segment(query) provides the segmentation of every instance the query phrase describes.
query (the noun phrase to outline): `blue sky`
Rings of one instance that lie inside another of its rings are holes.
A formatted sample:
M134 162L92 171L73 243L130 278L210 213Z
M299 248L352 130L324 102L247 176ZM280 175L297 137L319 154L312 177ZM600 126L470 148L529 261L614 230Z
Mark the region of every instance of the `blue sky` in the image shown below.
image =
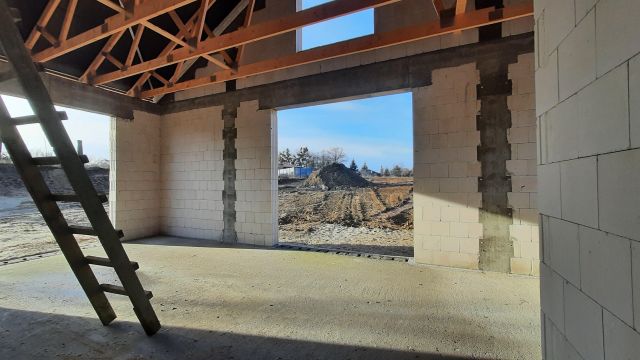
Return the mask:
M278 149L288 148L293 151L305 146L316 152L333 147L342 147L347 154L349 163L353 157L360 167L364 161L373 170L378 170L380 166L391 167L396 164L409 168L413 168L412 97L410 93L398 94L352 101L278 111Z
M374 30L374 10L370 9L309 26L302 29L302 50L324 45L361 36L372 34ZM303 0L301 8L305 9L325 3L330 2L326 0Z
M84 152L91 160L109 159L109 122L110 118L107 116L61 107L55 107L59 110L65 111L70 119L63 122L66 129L75 145L77 140L82 140ZM29 149L32 154L48 152L52 155L52 149L45 137L40 125L36 124L19 126L18 128ZM29 104L25 99L2 95L2 98L9 112L12 117L21 116L32 115L33 113Z
M344 147L349 163L353 157L360 167L364 161L372 170L378 170L380 166L391 167L397 164L409 168L413 167L412 98L410 93L399 94L302 108L278 111L278 146L280 150L288 148L294 152L303 145L316 152L333 147ZM304 28L302 32L302 50L373 33L373 10L368 10ZM303 0L303 9L328 2L327 0Z

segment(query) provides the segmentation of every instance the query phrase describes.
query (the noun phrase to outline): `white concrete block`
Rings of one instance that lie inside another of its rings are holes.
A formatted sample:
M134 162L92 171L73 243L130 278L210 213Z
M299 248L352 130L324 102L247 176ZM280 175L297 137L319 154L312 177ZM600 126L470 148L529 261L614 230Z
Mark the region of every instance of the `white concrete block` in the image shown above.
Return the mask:
M597 1L598 0L575 0L576 14L576 23L579 23L595 5Z
M558 51L559 73L559 95L561 101L574 94L579 90L596 79L596 64L595 57L596 53L595 42L595 14L593 10L587 15L560 45Z
M593 157L573 160L561 163L561 180L562 218L571 221L596 228L598 227L597 170L597 157Z
M640 2L636 0L599 0L596 6L596 35L598 76L600 76L626 61L640 51L640 29L637 22L637 14L640 14Z
M559 164L550 164L548 165L542 165L538 166L538 182L540 190L538 193L538 208L541 213L556 217L561 217L561 192L560 169Z
M603 335L603 328L602 308L596 303L583 294L581 291L569 283L565 283L565 306L565 333L567 338L575 347L585 360L604 360Z
M544 46L541 50L543 51L542 55L547 55L554 51L565 37L568 35L575 25L575 12L574 1L566 0L558 0L556 1L547 1L546 3L544 15L545 19Z
M634 242L631 243L632 255L632 267L633 289L634 306L635 328L640 330L640 243Z
M538 90L536 94L536 114L541 115L553 107L558 103L559 96L558 79L558 55L557 51L553 51L544 65L536 70L535 77L536 86Z
M628 360L637 359L640 354L640 334L636 331L622 322L608 311L604 310L603 316L604 326L604 342L605 354L607 359L621 359Z
M564 280L552 269L543 263L540 267L541 309L554 323L558 328L564 331Z
M637 56L629 61L629 93L630 115L630 123L631 147L635 148L640 147L640 56Z
M590 296L607 309L632 326L633 318L631 264L631 249L629 240L612 235L608 235L601 231L580 226L580 258L582 291Z
M598 192L600 228L611 233L640 241L640 149L598 156Z
M578 106L577 97L575 96L567 99L542 116L541 127L541 132L544 143L542 151L546 156L546 161L553 162L575 158L579 157L579 138L577 128L581 126L578 114Z
M549 247L549 258L545 257L545 261L556 271L566 279L577 285L580 285L580 264L579 260L580 253L579 248L578 225L558 219L549 218L549 236L545 241L544 247Z
M578 353L574 346L568 342L564 335L549 318L543 316L543 323L544 329L543 336L543 359L550 360L584 360Z
M579 152L581 156L586 156L625 149L629 146L629 115L627 66L623 65L600 78L580 92L577 96L580 124L578 128L579 138Z

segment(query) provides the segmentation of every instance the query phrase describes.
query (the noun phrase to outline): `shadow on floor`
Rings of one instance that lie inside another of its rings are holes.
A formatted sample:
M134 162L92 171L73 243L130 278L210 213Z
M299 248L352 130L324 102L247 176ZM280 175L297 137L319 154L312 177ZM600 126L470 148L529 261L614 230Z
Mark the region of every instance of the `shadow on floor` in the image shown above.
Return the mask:
M457 360L471 359L470 357L385 349L280 338L264 337L207 330L173 327L166 327L153 337L146 337L138 323L118 321L104 328L97 319L56 314L10 309L0 307L0 358L9 359L35 358L42 359L78 359L82 358L101 359L250 359L254 360L261 359L330 359L334 360L345 359L434 359Z
M173 246L192 247L219 248L256 249L261 250L277 250L281 251L294 250L281 247L260 246L256 246L241 244L229 244L216 241L200 239L180 238L165 236L156 237L127 241L127 243L141 245ZM388 256L394 256L413 257L413 248L404 246L388 246L366 245L356 245L340 243L334 244L311 245L294 242L283 242L279 245L292 246L301 246L312 249L319 249L336 250Z

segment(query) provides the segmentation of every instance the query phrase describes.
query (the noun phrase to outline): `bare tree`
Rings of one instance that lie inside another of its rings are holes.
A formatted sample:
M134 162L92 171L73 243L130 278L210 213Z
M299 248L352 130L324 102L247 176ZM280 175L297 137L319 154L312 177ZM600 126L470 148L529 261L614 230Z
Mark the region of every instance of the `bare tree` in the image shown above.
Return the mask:
M345 161L346 157L346 153L345 153L343 148L338 147L334 147L326 150L329 160L333 163L341 163Z

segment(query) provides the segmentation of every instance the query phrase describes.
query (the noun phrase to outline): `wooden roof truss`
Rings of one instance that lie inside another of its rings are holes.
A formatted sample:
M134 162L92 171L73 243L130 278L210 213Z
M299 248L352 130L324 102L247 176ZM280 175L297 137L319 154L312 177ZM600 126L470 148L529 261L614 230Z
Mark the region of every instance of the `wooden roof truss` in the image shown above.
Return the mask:
M55 37L47 28L52 17L60 6L62 0L50 0L24 43L31 50L41 37L51 45L31 54L35 62L44 63L101 40L108 39L78 80L93 85L105 85L126 78L137 77L126 94L156 101L166 94L292 67L305 64L455 32L533 15L532 3L498 9L491 8L467 11L467 0L446 1L449 6L445 7L445 0L432 0L434 8L439 16L439 20L402 28L384 33L379 33L254 63L243 63L243 55L247 44L295 30L306 26L360 11L396 3L402 0L336 0L273 20L254 24L252 21L256 0L241 0L215 28L211 29L206 23L207 15L217 0L93 0L113 10L116 14L106 19L103 24L69 37L70 28L75 16L80 16L76 11L78 0L68 0L61 26ZM144 59L140 50L145 31L153 31L167 40L166 45L155 58ZM213 75L195 79L181 80L198 58L203 58L218 68ZM111 52L127 32L133 38L126 58L116 58ZM172 33L155 24L151 20L166 13L179 31ZM187 21L183 21L175 10L195 2L198 8ZM243 24L236 30L225 32L232 23L244 12ZM164 78L157 69L175 65L172 76ZM114 65L117 70L104 72L98 71L106 60ZM154 88L150 78L156 79L162 85Z

